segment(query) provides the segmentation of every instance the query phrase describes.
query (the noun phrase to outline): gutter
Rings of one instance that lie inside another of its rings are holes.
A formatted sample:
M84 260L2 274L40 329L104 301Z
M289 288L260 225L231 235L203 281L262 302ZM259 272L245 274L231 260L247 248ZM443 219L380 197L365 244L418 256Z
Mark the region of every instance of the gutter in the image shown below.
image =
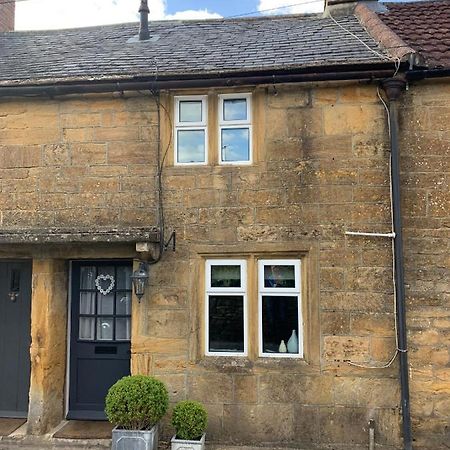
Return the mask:
M298 82L333 81L358 80L372 81L378 79L384 79L393 75L393 67L380 69L352 70L343 71L302 73L265 73L256 75L252 74L235 74L224 77L211 76L202 78L178 79L159 79L151 78L139 81L95 81L66 84L49 84L20 86L0 86L0 97L36 97L65 95L83 93L102 93L132 91L195 88L222 87L241 86Z
M411 70L406 72L406 77L408 81L416 81L425 79L430 78L450 77L450 68L443 68L441 69L433 69Z
M391 177L392 181L391 190L392 196L394 243L395 288L397 325L397 342L400 366L399 373L401 392L402 422L404 450L412 450L412 439L409 392L409 378L407 346L406 310L405 305L404 269L402 231L400 180L398 107L398 101L406 86L406 81L401 77L385 79L382 84L388 100L390 130L391 162Z

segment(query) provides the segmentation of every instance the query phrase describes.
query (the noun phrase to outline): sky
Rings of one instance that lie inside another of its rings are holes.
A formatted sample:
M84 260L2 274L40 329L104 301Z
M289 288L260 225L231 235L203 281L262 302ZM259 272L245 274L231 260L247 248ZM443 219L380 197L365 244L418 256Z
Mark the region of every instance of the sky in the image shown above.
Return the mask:
M65 28L126 22L138 21L139 0L18 0L16 4L16 30ZM226 17L249 13L254 13L263 10L271 9L267 14L319 12L323 11L323 0L148 0L151 20L172 19L197 19Z
M140 0L16 0L16 30L65 28L89 26L137 21ZM198 19L227 17L240 15L279 14L306 13L315 13L323 11L324 0L149 0L150 14L150 20L179 19Z

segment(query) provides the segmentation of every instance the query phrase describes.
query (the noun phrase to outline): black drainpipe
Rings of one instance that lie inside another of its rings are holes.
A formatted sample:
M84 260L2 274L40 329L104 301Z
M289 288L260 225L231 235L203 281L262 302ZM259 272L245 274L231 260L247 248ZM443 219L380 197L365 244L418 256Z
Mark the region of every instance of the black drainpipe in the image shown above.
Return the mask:
M402 230L402 225L400 197L400 178L399 155L399 145L398 138L399 134L398 117L398 100L404 90L407 82L401 78L391 78L383 81L382 85L388 100L390 131L392 195L393 217L393 223L395 236L394 243L395 284L396 304L397 326L397 337L400 366L401 401L402 411L402 422L404 446L404 450L412 450L412 439L410 409L408 366L406 321L405 302L404 276Z

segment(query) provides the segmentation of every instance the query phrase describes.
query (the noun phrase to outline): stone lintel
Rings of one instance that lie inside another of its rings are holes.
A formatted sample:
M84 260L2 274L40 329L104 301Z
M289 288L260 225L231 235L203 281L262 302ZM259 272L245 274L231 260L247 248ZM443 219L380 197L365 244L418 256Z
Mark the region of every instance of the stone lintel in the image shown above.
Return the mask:
M0 229L0 244L49 244L80 243L112 243L159 242L159 235L158 230L155 226L154 228L127 228L105 229L101 228L95 229L73 229L53 228L37 229L39 228L7 229Z

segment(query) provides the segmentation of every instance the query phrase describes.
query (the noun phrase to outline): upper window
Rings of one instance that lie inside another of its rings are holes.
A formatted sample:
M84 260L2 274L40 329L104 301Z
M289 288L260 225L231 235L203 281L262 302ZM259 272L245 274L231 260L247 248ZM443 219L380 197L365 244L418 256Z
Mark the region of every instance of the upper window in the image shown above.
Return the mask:
M251 94L226 94L217 96L210 95L210 105L208 106L207 96L185 96L175 97L174 161L176 165L205 165L209 162L223 164L250 164L252 160L252 143ZM219 149L217 156L214 152L209 154L208 143L208 114L216 114L218 136L215 131L210 137L210 145Z
M219 161L221 164L246 163L251 163L251 94L227 94L219 96Z
M176 164L206 164L207 160L207 97L205 96L194 96L190 97L177 97L175 100L175 146L175 160Z

